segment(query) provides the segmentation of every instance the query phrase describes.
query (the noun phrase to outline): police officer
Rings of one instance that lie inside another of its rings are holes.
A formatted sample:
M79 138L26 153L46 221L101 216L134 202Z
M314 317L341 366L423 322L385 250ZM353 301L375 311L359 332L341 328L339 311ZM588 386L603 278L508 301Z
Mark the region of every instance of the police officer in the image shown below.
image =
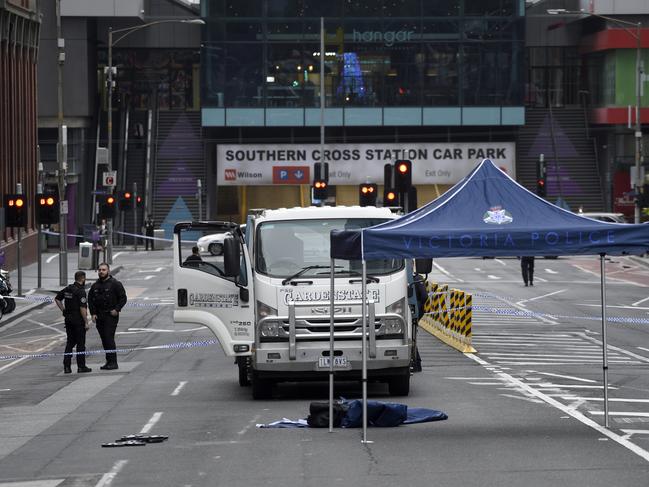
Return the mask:
M85 348L86 332L90 325L87 319L87 299L85 289L86 274L82 271L77 271L74 276L75 282L62 289L55 297L55 303L63 313L65 320L65 326L67 338L63 363L64 367L64 373L71 373L71 355L74 347L76 346L77 353L76 358L78 373L84 373L91 372L92 369L86 366L85 355Z
M534 256L521 256L521 267L523 280L526 287L528 286L528 281L530 286L533 286L534 262L535 259Z
M111 370L118 369L115 339L115 333L119 318L119 313L127 301L127 297L123 285L109 273L110 269L108 263L101 263L98 268L98 274L99 278L91 287L88 299L88 303L92 319L96 324L97 329L101 338L103 347L106 352L106 363L99 369L106 370ZM112 349L114 352L107 352Z

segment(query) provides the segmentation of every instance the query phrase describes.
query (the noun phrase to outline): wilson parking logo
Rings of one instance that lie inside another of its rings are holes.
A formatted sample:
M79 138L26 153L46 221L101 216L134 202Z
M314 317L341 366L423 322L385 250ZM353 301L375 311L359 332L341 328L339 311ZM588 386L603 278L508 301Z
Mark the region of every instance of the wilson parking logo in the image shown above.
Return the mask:
M236 169L225 169L224 172L224 176L226 181L236 181L237 177L237 174Z

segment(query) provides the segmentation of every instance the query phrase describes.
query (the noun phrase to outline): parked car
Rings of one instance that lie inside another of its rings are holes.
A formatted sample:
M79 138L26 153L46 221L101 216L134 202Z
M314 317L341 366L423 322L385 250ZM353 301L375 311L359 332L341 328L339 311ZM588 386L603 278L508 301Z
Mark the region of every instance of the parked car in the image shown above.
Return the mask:
M206 235L198 239L197 244L198 248L201 253L205 253L209 252L212 256L218 256L222 255L223 251L223 242L227 234L228 233L221 233L215 234ZM241 231L245 234L245 225L241 224Z
M583 212L578 215L605 222L618 223L628 223L625 217L622 213L595 212Z

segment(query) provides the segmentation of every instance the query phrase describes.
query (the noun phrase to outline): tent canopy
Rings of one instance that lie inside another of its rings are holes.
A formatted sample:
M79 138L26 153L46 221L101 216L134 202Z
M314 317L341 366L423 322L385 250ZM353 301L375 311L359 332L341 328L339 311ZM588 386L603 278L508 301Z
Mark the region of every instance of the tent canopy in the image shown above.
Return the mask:
M410 214L382 224L360 230L331 231L331 257L335 259L356 259L373 260L399 257L416 258L475 256L531 256L640 254L649 251L649 225L636 225L601 222L569 212L546 201L518 184L486 158L472 172L443 195Z

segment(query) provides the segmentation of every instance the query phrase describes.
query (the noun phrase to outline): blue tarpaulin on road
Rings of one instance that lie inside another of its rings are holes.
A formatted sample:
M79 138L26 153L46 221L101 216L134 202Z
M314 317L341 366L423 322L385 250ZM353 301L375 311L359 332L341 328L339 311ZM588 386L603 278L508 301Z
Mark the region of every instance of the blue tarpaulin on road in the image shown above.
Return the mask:
M379 260L398 257L413 258L485 256L532 256L641 254L649 250L649 225L637 225L602 222L575 214L552 204L523 187L488 160L483 160L472 172L443 195L408 215L379 225L359 230L333 231L331 235L331 257L335 259Z

